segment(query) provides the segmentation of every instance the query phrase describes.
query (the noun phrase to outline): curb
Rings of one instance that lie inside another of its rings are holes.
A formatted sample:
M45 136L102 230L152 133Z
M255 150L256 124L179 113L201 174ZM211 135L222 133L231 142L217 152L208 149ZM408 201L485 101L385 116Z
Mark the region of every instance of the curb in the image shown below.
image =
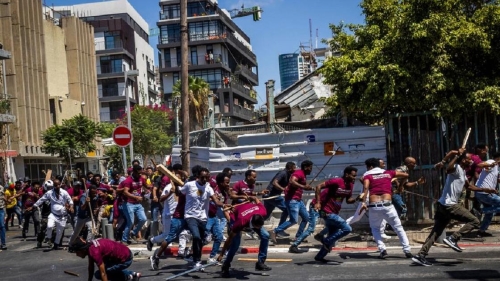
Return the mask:
M355 251L378 251L378 247L344 247L340 248L338 247L332 248L332 252ZM459 245L463 248L484 247L500 247L500 242L498 243L469 243ZM259 247L241 247L238 252L240 254L255 254L259 253ZM277 247L269 246L268 249L268 253L288 253L289 247ZM164 254L168 256L177 256L179 247L170 247L165 250ZM131 251L143 253L148 252L146 248L130 248ZM202 251L204 255L208 254L212 251L212 247L204 247ZM317 248L308 248L308 252L317 252L320 250ZM401 246L388 246L387 249L401 249ZM413 249L419 249L422 247L419 245L415 245L410 247Z

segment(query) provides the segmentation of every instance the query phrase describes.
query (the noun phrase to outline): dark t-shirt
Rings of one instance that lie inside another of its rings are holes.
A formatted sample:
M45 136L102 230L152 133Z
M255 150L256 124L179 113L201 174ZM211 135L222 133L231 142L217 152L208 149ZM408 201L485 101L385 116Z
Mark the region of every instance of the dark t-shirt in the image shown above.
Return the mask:
M291 175L287 170L283 170L283 171L278 172L271 181L267 188L270 191L269 196L274 196L279 195L283 192L274 187L273 183L276 179L277 180L279 185L284 188L288 187L290 177Z

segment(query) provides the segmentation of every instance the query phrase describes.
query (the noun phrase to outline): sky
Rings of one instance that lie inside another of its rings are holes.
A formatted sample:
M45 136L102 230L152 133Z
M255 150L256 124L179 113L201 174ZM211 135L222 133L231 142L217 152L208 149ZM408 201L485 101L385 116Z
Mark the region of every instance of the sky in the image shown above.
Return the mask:
M310 37L309 18L312 22L312 39L313 47L316 47L316 30L318 30L318 47L326 46L320 41L331 37L331 31L329 27L331 23L337 24L342 21L346 23L364 23L364 18L361 13L358 0L233 0L219 0L219 7L228 10L241 8L242 4L247 8L254 6L260 6L263 11L261 21L254 22L251 16L233 19L234 21L250 38L253 51L256 55L258 64L259 84L256 88L258 95L258 105L265 104L265 82L271 79L275 80L275 96L280 92L280 85L278 56L281 54L298 52L300 44L309 45ZM150 27L156 27L159 15L159 0L128 0L132 5L146 21ZM44 0L46 5L60 6L93 2L101 2L96 0ZM150 44L156 49L157 37L150 37Z

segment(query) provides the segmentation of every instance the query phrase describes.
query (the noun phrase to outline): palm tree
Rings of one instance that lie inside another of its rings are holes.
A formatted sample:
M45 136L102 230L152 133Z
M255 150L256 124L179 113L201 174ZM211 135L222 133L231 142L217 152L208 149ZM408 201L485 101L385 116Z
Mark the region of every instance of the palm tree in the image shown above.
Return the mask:
M210 92L210 85L204 80L202 78L189 76L188 80L189 96L189 114L191 122L190 123L190 131L198 130L203 128L203 121L205 117L208 113L208 99ZM178 80L173 87L173 97L180 97L181 89L181 80Z

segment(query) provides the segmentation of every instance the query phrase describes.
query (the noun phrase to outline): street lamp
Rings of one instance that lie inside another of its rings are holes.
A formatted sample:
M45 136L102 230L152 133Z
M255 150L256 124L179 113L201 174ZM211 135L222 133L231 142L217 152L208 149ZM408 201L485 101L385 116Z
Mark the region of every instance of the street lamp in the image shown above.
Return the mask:
M128 71L124 71L124 77L125 81L124 94L126 98L127 119L127 125L130 131L132 132L131 121L131 114L130 97L128 91L128 77L138 77L139 75L139 71L137 70L126 70ZM133 141L131 141L129 147L130 145L130 160L132 161L134 160L133 155ZM123 168L126 169L126 167Z

